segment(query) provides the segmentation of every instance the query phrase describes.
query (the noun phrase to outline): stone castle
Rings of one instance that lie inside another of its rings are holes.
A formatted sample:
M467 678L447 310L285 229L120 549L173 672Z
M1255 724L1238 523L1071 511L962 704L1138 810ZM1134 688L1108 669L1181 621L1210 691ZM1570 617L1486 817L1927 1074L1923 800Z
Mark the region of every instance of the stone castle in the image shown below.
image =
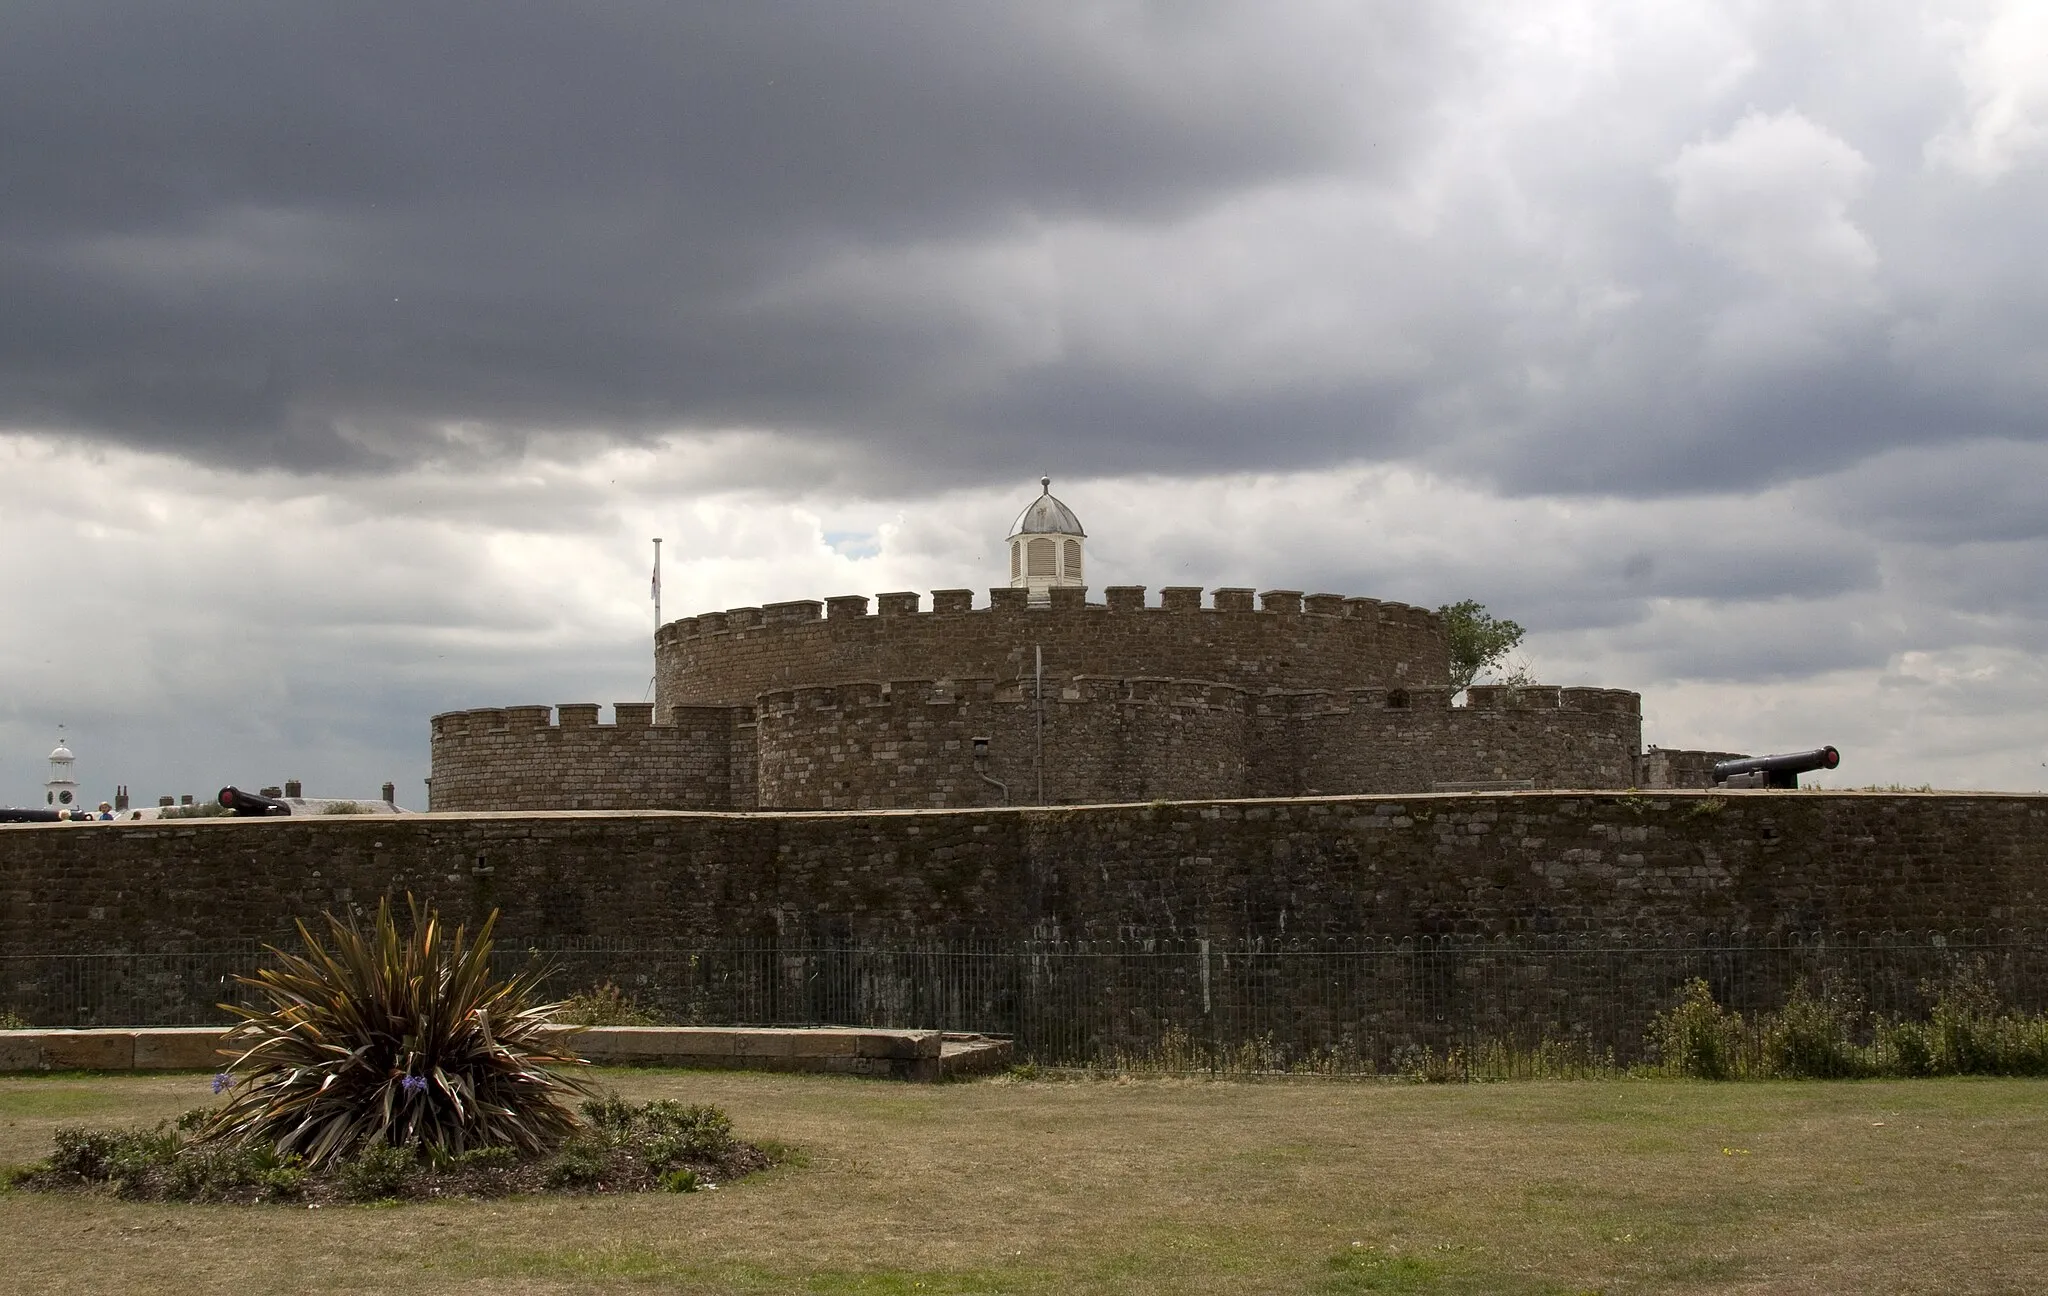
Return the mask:
M891 593L787 602L690 616L660 626L655 637L655 702L615 704L613 724L600 724L598 703L521 706L442 713L431 720L431 810L692 810L948 808L1480 790L1702 786L1712 753L1641 751L1640 695L1620 689L1476 686L1454 706L1445 627L1436 613L1392 601L1285 590L1163 588L1155 604L1142 586L1112 586L1093 604L1082 581L1086 532L1045 482L1008 536L1012 580L977 608L970 589Z

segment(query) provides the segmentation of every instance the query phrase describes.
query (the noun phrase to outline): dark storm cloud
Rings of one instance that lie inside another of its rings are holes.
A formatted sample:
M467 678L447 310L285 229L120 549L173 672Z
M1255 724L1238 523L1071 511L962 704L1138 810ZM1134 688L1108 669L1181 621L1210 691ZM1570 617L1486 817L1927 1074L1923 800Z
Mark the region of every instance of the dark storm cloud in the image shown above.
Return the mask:
M406 6L13 6L0 50L0 156L7 157L9 199L0 211L0 419L308 468L421 453L429 423L474 421L508 445L535 427L795 426L861 434L905 404L902 375L948 358L944 336L782 311L760 297L777 276L841 247L961 238L1030 219L1162 219L1238 187L1337 165L1378 143L1396 153L1402 116L1393 95L1367 131L1336 101L1376 67L1391 86L1419 36L1389 19L1378 41L1322 58L1240 11L1198 5L978 8L836 1L809 5ZM910 437L941 430L911 392Z
M979 481L1057 461L1066 472L1195 474L1407 459L1505 493L1688 495L1824 474L1893 448L1995 438L2039 441L2046 260L2020 258L2048 179L2002 154L1973 174L1932 161L1972 111L1955 57L1905 10L1850 27L1801 15L1677 11L1645 27L1602 13L1577 37L1522 6L1285 6L1197 3L974 6L823 0L810 4L12 5L0 45L0 428L40 428L314 473L514 459L541 433L623 440L749 428L813 448L859 486Z

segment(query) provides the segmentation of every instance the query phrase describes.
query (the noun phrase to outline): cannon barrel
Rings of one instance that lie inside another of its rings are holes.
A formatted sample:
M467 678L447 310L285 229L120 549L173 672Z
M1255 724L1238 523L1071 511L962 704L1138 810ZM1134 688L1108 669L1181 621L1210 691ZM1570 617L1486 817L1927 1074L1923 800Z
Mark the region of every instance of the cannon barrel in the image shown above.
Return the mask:
M238 789L231 785L220 790L218 801L220 805L237 817L291 815L291 807L283 801Z
M57 822L70 817L69 812L61 812L51 809L29 808L21 809L0 807L0 823L34 823Z
M1838 750L1831 745L1809 751L1734 759L1716 763L1712 770L1713 781L1718 785L1747 776L1759 776L1758 785L1782 788L1797 788L1799 773L1837 768L1841 759Z

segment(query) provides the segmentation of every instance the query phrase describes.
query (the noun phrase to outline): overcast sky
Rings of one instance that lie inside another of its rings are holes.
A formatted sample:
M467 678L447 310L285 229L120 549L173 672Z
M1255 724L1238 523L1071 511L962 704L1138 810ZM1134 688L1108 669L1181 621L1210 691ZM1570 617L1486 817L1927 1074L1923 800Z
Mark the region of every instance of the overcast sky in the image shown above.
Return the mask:
M1649 743L1759 751L1840 745L1836 786L2048 787L2048 7L2030 0L1719 3L784 3L220 5L13 0L0 17L0 733L0 803L36 803L61 723L93 800L124 782L138 798L303 779L310 794L367 795L388 778L418 806L432 712L528 702L641 700L650 676L649 538L666 538L666 614L853 592L1006 584L1001 535L1046 472L1090 530L1095 583L1256 585L1444 603L1471 596L1528 626L1527 663L1540 679L1641 689Z

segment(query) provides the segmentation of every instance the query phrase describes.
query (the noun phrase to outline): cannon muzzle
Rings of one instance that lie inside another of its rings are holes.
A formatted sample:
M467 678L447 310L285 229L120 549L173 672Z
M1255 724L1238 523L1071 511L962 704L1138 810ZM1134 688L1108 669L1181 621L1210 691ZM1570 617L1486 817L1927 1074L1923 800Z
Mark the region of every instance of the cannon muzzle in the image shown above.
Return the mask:
M258 794L240 790L231 785L220 790L218 801L220 805L238 817L291 815L291 807L285 802Z
M1719 786L1746 787L1798 788L1798 775L1805 772L1838 768L1840 755L1835 747L1827 746L1809 751L1720 761L1712 767L1713 782Z

